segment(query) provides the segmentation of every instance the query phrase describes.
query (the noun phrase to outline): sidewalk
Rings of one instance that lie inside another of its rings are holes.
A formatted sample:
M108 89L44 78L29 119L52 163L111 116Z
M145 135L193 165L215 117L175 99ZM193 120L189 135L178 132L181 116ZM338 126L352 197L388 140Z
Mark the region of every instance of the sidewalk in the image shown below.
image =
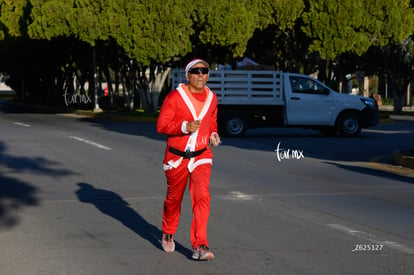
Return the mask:
M390 105L381 105L380 107L379 105L379 110L382 111L392 111L394 110L394 106ZM402 108L403 112L414 112L414 106L403 106Z
M413 140L413 149L411 152L407 152L401 151L394 152L394 154L391 161L392 163L403 168L411 169L411 171L405 171L412 175L414 175L414 138ZM414 115L390 115L390 119L394 121L400 120L401 121L407 121L414 122Z
M414 114L412 115L390 115L390 118L393 120L411 121L414 122Z
M410 152L405 152L399 151L394 153L392 162L396 164L409 169L413 169L414 171L414 149ZM403 112L405 113L409 113L408 115L393 115L395 114L390 115L390 119L392 120L409 121L414 122L414 113L410 112L414 112L414 106L403 106ZM383 106L379 106L379 110L382 111L388 111L392 112L394 109L394 107L390 105L381 105ZM414 141L413 139L413 143L414 145Z

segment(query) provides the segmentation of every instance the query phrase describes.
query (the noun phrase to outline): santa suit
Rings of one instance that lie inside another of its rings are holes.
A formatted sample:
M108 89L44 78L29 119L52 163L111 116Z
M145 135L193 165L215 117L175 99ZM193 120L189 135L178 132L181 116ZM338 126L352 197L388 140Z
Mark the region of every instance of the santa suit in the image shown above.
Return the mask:
M209 144L210 136L217 131L217 97L209 88L205 87L201 95L193 95L189 92L184 84L180 84L175 90L168 94L162 106L157 123L157 131L167 135L167 146L165 151L164 166L168 187L164 205L162 229L165 234L175 234L178 226L183 195L188 181L192 204L193 218L191 229L191 242L194 249L203 244L208 246L207 235L207 226L210 209L210 202L209 183L213 156ZM201 124L198 130L192 133L186 133L186 122L200 120ZM187 151L198 152L199 155L192 157L174 154L171 149L183 152Z

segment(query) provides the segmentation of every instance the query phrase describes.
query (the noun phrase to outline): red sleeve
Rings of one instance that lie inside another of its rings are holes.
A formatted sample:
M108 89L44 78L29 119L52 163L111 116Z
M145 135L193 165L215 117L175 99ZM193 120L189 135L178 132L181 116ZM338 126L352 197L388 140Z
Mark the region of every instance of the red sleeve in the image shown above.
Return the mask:
M172 91L166 98L161 108L159 116L157 122L157 132L161 134L174 135L183 135L181 128L183 121L182 119L177 119L177 114L178 110L177 97L174 93L176 91Z
M211 115L209 130L210 135L214 132L218 133L217 124L217 113L218 109L217 104L217 99L215 95L214 94L214 98L212 103L213 105Z

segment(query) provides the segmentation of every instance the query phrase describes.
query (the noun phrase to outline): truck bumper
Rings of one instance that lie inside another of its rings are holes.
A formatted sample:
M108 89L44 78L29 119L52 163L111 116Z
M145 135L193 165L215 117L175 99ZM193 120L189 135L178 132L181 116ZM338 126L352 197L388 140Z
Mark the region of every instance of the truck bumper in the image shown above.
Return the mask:
M365 128L366 128L377 125L379 120L379 112L378 108L375 108L368 106L362 110L362 127Z

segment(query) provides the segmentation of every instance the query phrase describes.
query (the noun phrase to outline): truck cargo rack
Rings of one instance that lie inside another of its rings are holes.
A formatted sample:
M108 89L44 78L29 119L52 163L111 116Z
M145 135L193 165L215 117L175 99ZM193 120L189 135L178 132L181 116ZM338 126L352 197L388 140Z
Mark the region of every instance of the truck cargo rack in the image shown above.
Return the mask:
M282 72L276 71L239 70L211 70L209 73L209 78L207 86L217 94L218 104L227 105L282 105L284 104L282 96ZM177 68L172 70L172 87L174 88L178 86L178 84L186 82L185 73L184 69L179 69Z

